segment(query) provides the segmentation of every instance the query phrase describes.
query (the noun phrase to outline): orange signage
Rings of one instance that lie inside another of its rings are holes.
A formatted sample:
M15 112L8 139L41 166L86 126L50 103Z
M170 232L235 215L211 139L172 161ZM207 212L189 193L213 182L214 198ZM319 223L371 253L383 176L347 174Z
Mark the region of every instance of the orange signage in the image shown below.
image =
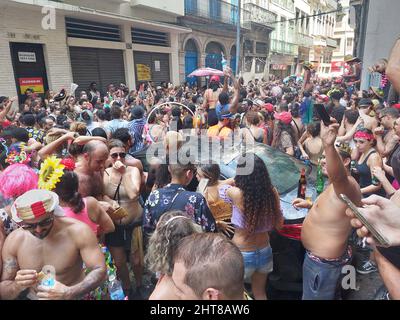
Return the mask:
M21 92L23 95L28 88L33 89L35 93L44 93L44 91L43 78L38 77L36 78L19 78L19 83Z

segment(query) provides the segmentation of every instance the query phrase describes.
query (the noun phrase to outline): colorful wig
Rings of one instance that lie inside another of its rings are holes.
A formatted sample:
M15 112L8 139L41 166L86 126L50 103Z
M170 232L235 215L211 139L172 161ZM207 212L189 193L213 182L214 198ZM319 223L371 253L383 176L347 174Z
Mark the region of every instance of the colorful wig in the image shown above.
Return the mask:
M16 198L28 191L38 188L38 177L34 170L27 166L26 165L17 163L9 166L0 174L0 193L2 193L3 197L7 199Z

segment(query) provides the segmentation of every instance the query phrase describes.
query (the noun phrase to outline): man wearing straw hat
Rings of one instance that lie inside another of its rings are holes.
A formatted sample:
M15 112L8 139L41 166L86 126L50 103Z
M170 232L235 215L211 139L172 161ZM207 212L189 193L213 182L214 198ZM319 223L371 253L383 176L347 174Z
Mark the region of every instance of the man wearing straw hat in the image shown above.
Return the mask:
M57 300L80 299L96 288L105 280L106 272L104 257L97 243L97 239L91 229L83 223L74 219L62 217L63 211L59 206L58 196L53 192L45 190L31 190L16 199L11 209L13 220L20 225L20 228L11 233L5 241L2 254L3 260L3 271L0 286L0 298L5 299L40 299ZM85 277L83 262L90 271Z

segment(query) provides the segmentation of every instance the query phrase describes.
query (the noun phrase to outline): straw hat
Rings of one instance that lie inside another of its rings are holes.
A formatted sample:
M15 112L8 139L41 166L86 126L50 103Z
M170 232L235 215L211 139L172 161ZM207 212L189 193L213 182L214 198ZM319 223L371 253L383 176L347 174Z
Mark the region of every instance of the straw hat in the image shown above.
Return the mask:
M344 59L345 62L348 63L357 62L361 62L361 61L358 57L354 57L351 55L346 55Z
M65 216L63 209L59 205L59 198L57 194L53 192L46 190L38 190L31 190L25 193L16 199L11 208L12 219L17 223L27 220L35 219L53 211L55 216Z

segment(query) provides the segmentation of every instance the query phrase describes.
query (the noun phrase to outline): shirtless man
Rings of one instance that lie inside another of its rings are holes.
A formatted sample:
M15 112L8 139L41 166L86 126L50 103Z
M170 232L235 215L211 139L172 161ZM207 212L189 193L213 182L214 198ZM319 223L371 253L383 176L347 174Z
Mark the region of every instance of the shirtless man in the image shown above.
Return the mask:
M96 237L91 229L85 224L72 218L60 217L63 211L58 205L58 197L55 193L45 190L31 190L16 199L12 207L12 218L22 226L10 234L5 241L2 254L3 262L3 272L0 285L0 295L2 299L16 299L29 290L28 299L66 300L71 299L80 299L99 286L105 280L106 272L104 257L98 245ZM41 282L41 271L44 266L49 270L54 267L54 286L44 286ZM86 276L83 267L83 262L90 271Z
M325 300L334 299L338 280L341 274L342 267L349 262L351 255L349 251L347 242L351 229L350 220L345 213L347 206L338 196L345 193L357 206L361 203L361 193L359 185L349 173L350 155L345 152L336 150L334 145L340 124L335 123L327 127L321 122L321 137L323 142L326 159L321 161L323 173L329 177L330 184L318 198L307 215L303 223L301 238L303 244L307 251L303 267L303 300L320 299Z
M103 185L103 175L105 168L105 163L109 155L109 151L105 143L98 141L90 141L83 147L83 155L77 163L75 171L79 178L79 193L84 197L91 196L97 198L100 202L102 199L104 194Z
M394 124L397 118L398 119L400 115L398 110L394 108L385 108L379 113L379 117L381 126L376 128L374 132L377 140L377 150L381 155L383 157L389 156L391 152L397 144L399 142L399 138L396 134L394 128ZM388 132L384 135L385 128Z
M371 117L370 114L373 109L373 104L370 98L361 98L359 104L359 114L363 121L363 127L372 131L373 132L378 126L379 125L377 120L375 117Z

